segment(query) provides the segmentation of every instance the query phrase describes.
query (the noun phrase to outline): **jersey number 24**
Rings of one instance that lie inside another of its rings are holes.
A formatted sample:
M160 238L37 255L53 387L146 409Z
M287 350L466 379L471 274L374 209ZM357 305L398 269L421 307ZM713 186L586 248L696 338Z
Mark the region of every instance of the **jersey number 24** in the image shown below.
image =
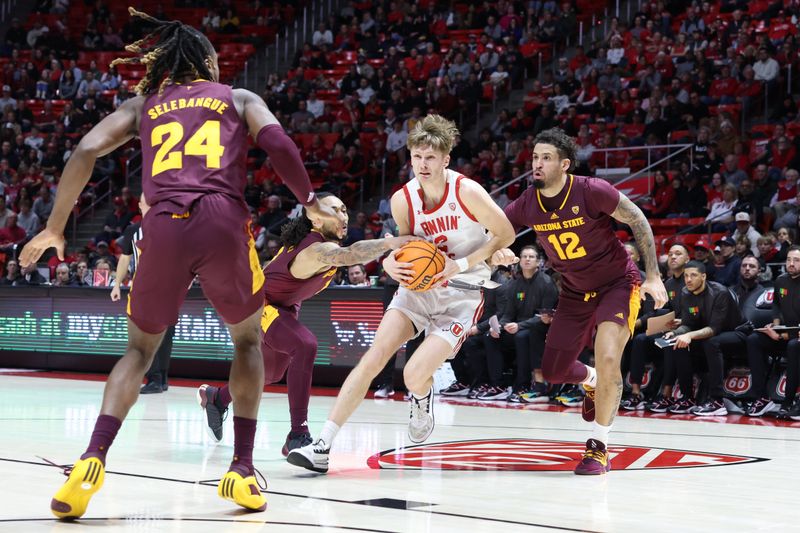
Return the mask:
M159 147L154 158L152 166L152 176L168 170L179 169L183 167L183 155L206 157L206 168L221 168L221 158L225 149L220 143L220 122L216 120L208 120L184 142L183 150L172 150L184 139L184 130L182 125L175 121L159 125L152 130L150 142L153 148Z

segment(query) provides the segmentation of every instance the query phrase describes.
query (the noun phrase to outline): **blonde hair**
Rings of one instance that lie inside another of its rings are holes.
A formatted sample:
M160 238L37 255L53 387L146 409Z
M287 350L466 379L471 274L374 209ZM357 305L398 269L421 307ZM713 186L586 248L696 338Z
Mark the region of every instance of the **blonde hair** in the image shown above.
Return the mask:
M436 114L431 114L418 121L407 137L407 146L410 151L415 148L428 147L448 155L452 149L456 137L460 133L454 122Z

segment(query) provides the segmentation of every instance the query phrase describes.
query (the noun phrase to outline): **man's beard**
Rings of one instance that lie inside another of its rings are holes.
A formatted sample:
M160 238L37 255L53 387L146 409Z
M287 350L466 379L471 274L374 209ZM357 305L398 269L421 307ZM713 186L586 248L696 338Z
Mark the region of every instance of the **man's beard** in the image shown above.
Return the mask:
M344 238L340 238L336 232L332 231L323 228L319 231L325 239L329 241L332 241L340 243L340 245Z
M534 188L538 189L542 189L545 188L545 183L543 179L535 179L534 178L533 183Z

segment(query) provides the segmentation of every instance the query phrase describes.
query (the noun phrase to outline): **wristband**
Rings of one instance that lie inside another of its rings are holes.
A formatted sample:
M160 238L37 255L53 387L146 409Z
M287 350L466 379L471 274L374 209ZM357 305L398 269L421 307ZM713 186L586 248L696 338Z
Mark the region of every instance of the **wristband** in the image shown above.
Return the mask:
M459 272L463 272L467 270L469 267L468 259L466 258L462 258L455 261L459 268Z

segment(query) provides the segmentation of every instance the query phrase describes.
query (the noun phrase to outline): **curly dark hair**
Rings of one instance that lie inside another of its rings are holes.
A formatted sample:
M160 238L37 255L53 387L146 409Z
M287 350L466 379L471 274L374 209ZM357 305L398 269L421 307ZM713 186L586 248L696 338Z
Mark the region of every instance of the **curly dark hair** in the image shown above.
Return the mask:
M534 146L539 143L552 145L556 148L560 159L570 159L570 166L568 170L572 170L575 167L577 147L573 139L560 128L552 128L541 132L534 138Z
M129 6L129 12L132 17L137 18L153 27L152 31L141 39L124 47L127 51L139 54L135 57L114 59L111 63L110 68L120 64L136 63L146 65L146 73L134 89L138 95L148 95L157 90L160 94L166 85L185 75L189 75L213 82L213 75L205 61L214 51L213 45L202 33L190 26L177 21L162 21Z
M280 240L283 246L292 247L298 244L310 233L313 228L311 221L308 218L304 207L299 216L285 224L281 228ZM315 194L319 200L334 195L331 193L323 192Z

